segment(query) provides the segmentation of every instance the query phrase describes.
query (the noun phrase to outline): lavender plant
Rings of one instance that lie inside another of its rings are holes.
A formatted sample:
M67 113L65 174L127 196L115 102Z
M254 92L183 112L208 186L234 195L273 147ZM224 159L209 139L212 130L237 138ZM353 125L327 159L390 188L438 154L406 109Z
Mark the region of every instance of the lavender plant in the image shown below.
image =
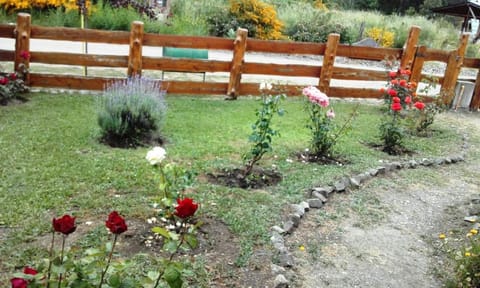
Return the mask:
M98 123L101 129L101 139L109 145L119 147L132 147L141 146L150 142L159 142L162 123L166 112L166 105L164 97L165 93L161 88L161 82L139 77L133 77L126 80L116 81L105 88L102 97L99 98L98 105Z

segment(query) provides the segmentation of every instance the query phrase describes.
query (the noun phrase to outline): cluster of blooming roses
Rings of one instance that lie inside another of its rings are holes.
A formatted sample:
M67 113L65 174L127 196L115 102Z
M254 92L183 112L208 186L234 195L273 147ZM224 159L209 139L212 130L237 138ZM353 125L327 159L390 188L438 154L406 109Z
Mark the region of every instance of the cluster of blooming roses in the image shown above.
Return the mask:
M77 226L75 219L77 218L67 214L59 218L53 218L52 223L53 233L57 232L62 234L64 238L70 234L76 231ZM108 216L107 220L105 221L105 225L111 233L115 235L114 243L116 242L117 236L127 231L128 227L125 220L117 211L113 211ZM185 198L183 199L177 199L177 205L174 213L178 218L186 219L194 215L199 205L190 198ZM31 267L25 267L23 271L25 278L17 277L11 279L11 288L26 288L32 279L30 275L34 276L38 274L37 270ZM51 258L50 261L47 273L47 277L41 280L46 280L46 284L50 281L51 267ZM100 281L99 287L101 287L103 283L103 279L108 269L108 264L105 268L102 272L102 277ZM58 280L59 284L59 288L62 280L61 275ZM110 254L108 263L109 263L112 254ZM63 245L62 246L62 256L63 254Z
M386 97L387 102L391 103L390 107L392 111L396 112L400 111L405 108L410 107L417 96L416 92L417 84L414 82L409 82L408 79L411 74L410 70L399 69L398 71L393 71L389 72L390 81L387 88L381 88L381 91ZM425 108L425 104L421 101L417 101L412 105L419 110L423 110Z

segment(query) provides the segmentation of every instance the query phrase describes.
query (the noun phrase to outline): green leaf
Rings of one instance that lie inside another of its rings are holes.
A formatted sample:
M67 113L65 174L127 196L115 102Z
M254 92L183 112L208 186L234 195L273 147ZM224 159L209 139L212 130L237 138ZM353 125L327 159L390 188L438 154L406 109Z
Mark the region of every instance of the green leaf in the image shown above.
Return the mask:
M175 253L177 250L178 243L177 245L176 241L168 241L163 245L163 249L167 252L171 253Z
M110 277L108 282L111 287L119 287L121 286L121 282L120 277L118 274L115 274Z
M156 281L156 280L159 276L159 272L157 271L149 271L147 274L148 279L153 280L151 281Z
M198 245L198 241L196 237L192 234L187 234L184 236L185 240L189 246L193 249L197 247Z
M181 278L181 274L176 267L174 267L171 265L167 267L164 274L164 279L168 284L171 288L181 288L183 283L182 279Z
M152 230L152 232L158 234L167 239L170 239L170 236L169 231L162 227L153 227Z

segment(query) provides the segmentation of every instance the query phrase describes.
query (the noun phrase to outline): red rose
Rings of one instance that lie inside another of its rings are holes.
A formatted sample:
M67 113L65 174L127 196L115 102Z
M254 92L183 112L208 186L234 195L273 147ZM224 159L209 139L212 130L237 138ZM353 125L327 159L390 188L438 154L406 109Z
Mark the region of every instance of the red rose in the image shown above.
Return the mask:
M408 96L405 98L405 102L406 104L410 104L411 102L411 98L412 97Z
M38 273L36 269L29 267L25 267L23 273L25 274L32 275L36 275Z
M71 217L70 215L65 215L60 218L57 219L53 218L53 225L54 231L59 232L65 235L67 235L73 233L76 229L75 221L75 217Z
M393 81L392 79L390 83L393 85L397 85L399 82L397 79L393 79Z
M406 80L404 79L403 79L399 81L399 85L403 87L407 87L408 84Z
M388 89L388 94L393 97L396 97L397 95L397 91L393 89Z
M31 56L29 52L27 51L21 51L20 53L20 57L26 60L29 60Z
M401 101L402 100L398 97L393 97L392 99L394 103L400 103Z
M27 288L28 286L28 281L22 278L13 278L9 281L11 282L11 287L14 288ZM33 268L29 267L25 267L23 273L25 274L32 275L36 275L38 272Z
M12 80L13 81L17 79L17 77L16 73L10 73L9 76L10 80Z
M391 109L394 111L398 111L402 110L402 107L400 103L396 103L396 102L391 105Z
M411 71L407 69L408 70L400 70L400 74L403 75L411 75Z
M397 77L397 72L393 71L389 72L390 79L391 77L392 79Z
M418 102L414 103L414 105L417 109L422 110L425 108L425 104L422 102Z
M8 84L9 81L7 77L0 77L0 85L4 85Z
M127 226L125 220L119 215L117 211L114 211L110 213L106 222L106 226L110 231L111 233L116 234L120 234L126 231L127 231Z
M13 278L9 281L11 282L11 287L14 288L27 288L28 284L28 283L25 279L21 278Z
M181 199L177 199L177 203L178 203L177 207L175 209L175 215L181 218L187 218L194 215L198 207L198 204L193 202L193 199L189 198L186 198L182 200Z

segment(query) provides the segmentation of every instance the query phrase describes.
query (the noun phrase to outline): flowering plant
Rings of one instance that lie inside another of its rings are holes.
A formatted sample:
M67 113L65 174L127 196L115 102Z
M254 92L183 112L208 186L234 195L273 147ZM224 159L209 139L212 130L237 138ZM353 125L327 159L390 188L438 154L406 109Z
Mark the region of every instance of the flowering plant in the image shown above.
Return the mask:
M261 108L256 110L257 121L251 126L253 131L249 137L249 142L253 143L250 151L243 156L244 160L246 163L244 173L245 178L251 175L252 170L255 164L268 152L272 151L272 147L271 145L273 136L279 136L279 131L272 128L272 120L275 114L281 116L284 114L284 110L280 106L281 100L286 96L282 94L273 96L271 93L273 87L270 83L262 82L259 87L262 94L261 103Z
M408 81L411 74L410 70L399 69L398 71L392 71L388 73L389 79L386 88L381 88L381 91L384 95L386 107L386 114L383 121L380 126L380 137L384 144L384 151L390 154L399 154L403 148L403 143L405 135L403 119L413 109L424 110L425 104L418 100L416 92L417 83Z
M153 165L160 167L162 177L161 186L163 194L163 199L167 198L169 206L163 206L162 215L169 218L165 220L164 227L153 227L151 231L164 240L162 250L170 255L155 261L159 267L154 271L147 271L145 275L128 269L131 265L128 259L119 259L113 263L114 251L120 236L128 230L127 221L116 211L112 211L108 216L104 225L113 237L113 241L108 243L104 248L89 248L80 255L77 247L73 246L68 250L65 243L69 235L77 231L76 217L67 214L52 220L52 239L48 259L39 264L35 268L25 267L22 273L16 273L11 280L12 288L43 287L162 287L180 288L183 284L183 280L186 270L185 261L175 260L175 256L181 252L197 246L196 229L202 223L196 221L194 216L200 206L191 198L180 196L180 192L174 193L181 183L177 178L171 179L172 175L185 180L185 174L179 173L185 170L168 168L164 161L166 157L166 151L160 147L156 147L147 153L146 159ZM60 252L56 257L54 249L56 234L61 234L62 239ZM170 197L176 197L173 201Z
M333 121L336 116L334 109L330 107L330 100L328 96L313 86L308 86L302 90L302 94L306 96L305 109L308 113L310 122L305 126L312 132L310 147L314 156L328 156L331 154L333 146L337 143L339 137L346 133L352 119L355 113L352 113L352 116L342 127L338 128Z
M20 62L17 72L10 73L0 72L0 105L6 105L10 100L15 99L23 99L20 95L21 93L25 93L29 91L29 89L26 85L25 82L26 73L28 73L25 64L21 63ZM30 57L30 53L26 51L21 51L20 56L24 61L28 61Z

